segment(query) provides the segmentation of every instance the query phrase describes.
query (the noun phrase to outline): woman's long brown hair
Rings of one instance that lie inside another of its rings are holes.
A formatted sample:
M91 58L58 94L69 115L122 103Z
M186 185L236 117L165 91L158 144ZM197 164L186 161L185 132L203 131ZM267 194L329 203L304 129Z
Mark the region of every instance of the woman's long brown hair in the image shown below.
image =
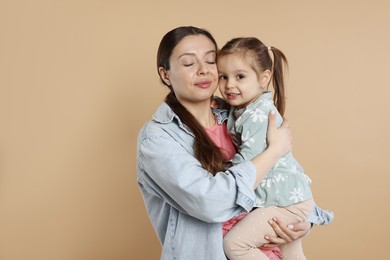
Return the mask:
M181 122L187 126L191 130L194 135L194 157L199 160L203 168L210 172L213 175L225 169L225 159L221 151L211 139L195 117L179 102L171 86L165 83L161 76L160 76L162 83L170 89L170 93L166 97L165 101L179 118ZM176 28L166 34L161 41L157 53L157 71L161 66L166 70L170 69L169 59L176 45L185 37L191 35L203 35L210 39L215 46L216 51L218 49L216 41L208 31L196 27L188 26Z

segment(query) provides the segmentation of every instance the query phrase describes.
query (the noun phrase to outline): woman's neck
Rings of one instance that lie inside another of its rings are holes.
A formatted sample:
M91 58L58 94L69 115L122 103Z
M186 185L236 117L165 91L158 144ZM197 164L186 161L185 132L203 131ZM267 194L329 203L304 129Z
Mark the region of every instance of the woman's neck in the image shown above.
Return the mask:
M194 104L189 104L185 105L186 109L193 115L204 128L211 128L215 125L216 121L215 122L215 117L211 109L211 101L207 101L207 102L198 103Z

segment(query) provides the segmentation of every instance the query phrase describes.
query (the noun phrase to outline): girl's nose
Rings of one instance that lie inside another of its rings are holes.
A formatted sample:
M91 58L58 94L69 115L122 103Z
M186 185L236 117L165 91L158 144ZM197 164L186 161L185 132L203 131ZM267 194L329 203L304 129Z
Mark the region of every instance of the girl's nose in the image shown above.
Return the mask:
M233 80L229 79L227 79L226 82L226 87L229 88L233 88L234 86Z

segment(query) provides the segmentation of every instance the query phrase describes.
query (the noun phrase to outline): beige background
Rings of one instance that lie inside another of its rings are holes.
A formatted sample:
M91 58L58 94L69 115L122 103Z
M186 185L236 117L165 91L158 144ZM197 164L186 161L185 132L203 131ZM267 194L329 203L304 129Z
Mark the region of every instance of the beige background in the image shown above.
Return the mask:
M210 29L220 45L235 36L255 36L285 51L290 63L287 115L293 130L295 154L311 177L316 200L321 207L333 210L337 218L329 227L315 227L303 243L309 259L390 259L388 234L390 230L389 190L390 128L389 117L390 21L388 1L307 1L208 1L136 1L102 0L94 1L58 0L18 1L0 0L0 260L96 260L159 259L160 247L148 219L137 187L135 158L136 136L143 123L148 120L167 92L159 83L155 66L155 55L160 38L169 30L180 25L193 25Z

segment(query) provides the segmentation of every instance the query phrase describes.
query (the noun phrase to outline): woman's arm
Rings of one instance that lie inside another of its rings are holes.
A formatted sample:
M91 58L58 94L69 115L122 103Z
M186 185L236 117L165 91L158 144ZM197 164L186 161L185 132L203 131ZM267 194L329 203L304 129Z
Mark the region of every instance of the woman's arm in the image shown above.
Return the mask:
M255 167L250 161L231 167L227 172L220 172L213 176L201 166L200 162L192 155L192 136L184 131L178 131L170 124L159 124L152 121L145 126L139 135L137 156L138 176L138 181L147 196L154 193L154 197L165 201L180 211L206 222L223 222L240 213L243 209L247 211L252 209L255 198L253 187L256 176Z
M252 159L252 163L255 165L256 171L256 180L254 188L258 186L264 177L271 169L280 158L292 150L292 140L291 131L289 126L287 120L284 119L284 121L280 128L277 128L276 123L276 115L275 111L270 111L268 125L267 138L268 148L263 152Z

